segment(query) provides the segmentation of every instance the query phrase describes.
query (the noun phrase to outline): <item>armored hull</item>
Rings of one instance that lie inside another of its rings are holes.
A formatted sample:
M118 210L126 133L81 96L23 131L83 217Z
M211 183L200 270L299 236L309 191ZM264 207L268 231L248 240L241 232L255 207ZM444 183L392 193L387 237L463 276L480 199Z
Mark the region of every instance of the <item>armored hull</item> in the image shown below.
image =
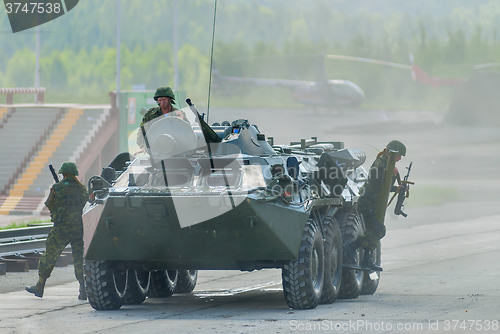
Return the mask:
M233 199L242 202L230 211L220 196L206 196L194 195L190 196L126 195L129 193L111 194L102 205L92 207L85 216L101 216L96 225L85 222L85 236L94 236L91 240L85 239L86 247L85 259L92 260L138 261L144 262L149 269L244 269L243 262L264 260L269 261L291 260L297 257L302 232L310 214L304 205L292 207L279 203L270 203L251 195L234 195ZM180 201L188 207L196 209L204 200L206 205L222 206L221 215L182 229L174 203Z
M101 175L93 177L89 182L91 201L84 213L84 243L87 275L94 278L89 290L91 305L97 309L119 308L126 299L127 291L135 291L131 285L140 285L137 272L148 273L148 282L158 282L149 277L163 271L164 285L175 284L168 273L194 272L203 269L223 269L252 270L266 268L282 268L285 298L290 306L296 308L313 308L324 298L328 302L335 301L342 268L342 243L337 215L352 210L359 196L359 191L367 176L362 166L366 156L359 150L345 149L342 142L318 142L315 138L285 145L276 145L246 120L236 120L230 125L209 127L200 116L194 126L172 116L156 121L144 135L147 154L134 159L127 153L119 155ZM101 282L95 277L97 273L107 272L116 289L111 307L99 297ZM296 278L294 272L306 264L306 277ZM305 280L309 288L301 291ZM307 299L296 298L305 293Z

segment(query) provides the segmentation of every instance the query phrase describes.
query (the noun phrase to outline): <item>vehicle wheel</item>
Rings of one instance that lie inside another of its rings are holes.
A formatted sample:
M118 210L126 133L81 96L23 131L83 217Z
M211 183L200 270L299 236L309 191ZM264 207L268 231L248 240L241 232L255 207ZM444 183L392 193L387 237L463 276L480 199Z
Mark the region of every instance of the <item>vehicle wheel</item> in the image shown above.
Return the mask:
M141 304L146 298L149 289L150 281L150 272L140 269L128 269L128 282L127 287L123 301L123 305Z
M342 279L339 297L345 299L354 299L359 297L363 283L364 272L360 270L350 269L344 267L342 271ZM338 218L339 220L343 244L355 241L358 235L363 233L363 228L361 219L357 211L352 212L341 213ZM360 248L356 251L355 264L359 265L362 259L362 248ZM346 255L344 253L343 263L347 263Z
M339 295L342 275L342 260L343 255L342 248L342 241L340 229L338 222L334 218L326 217L324 221L324 226L323 230L325 234L324 250L325 264L325 269L324 282L320 304L330 304L336 301Z
M374 294L378 287L380 279L381 272L372 271L370 272L365 272L364 275L363 284L361 294L364 295ZM379 266L381 265L381 246L379 241L379 243L373 254L375 264Z
M175 288L177 283L178 271L176 270L160 270L151 272L150 277L150 285L149 289L148 296L152 298L164 298L169 297L175 292Z
M178 270L177 283L175 289L175 293L189 293L193 291L196 285L197 281L198 274L198 270Z
M289 307L296 309L312 309L316 307L321 299L321 295L324 279L324 252L323 237L318 225L314 220L309 219L305 226L302 237L299 254L296 260L287 261L284 265L282 271L282 282L285 299Z
M128 275L127 270L122 271L114 269L108 261L94 260L85 261L85 277L87 294L90 305L97 310L114 310L118 309L122 306L128 280Z

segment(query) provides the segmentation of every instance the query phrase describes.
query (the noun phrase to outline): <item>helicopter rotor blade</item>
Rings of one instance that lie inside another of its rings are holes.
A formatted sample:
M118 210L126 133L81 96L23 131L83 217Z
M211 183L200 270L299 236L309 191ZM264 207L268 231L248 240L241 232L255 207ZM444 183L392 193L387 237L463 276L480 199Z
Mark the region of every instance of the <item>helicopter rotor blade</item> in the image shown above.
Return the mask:
M344 60L362 62L375 64L387 66L392 67L407 69L411 69L413 67L410 65L408 65L390 62L377 60L373 59L357 57L350 56L336 55L325 55L326 58L331 59Z

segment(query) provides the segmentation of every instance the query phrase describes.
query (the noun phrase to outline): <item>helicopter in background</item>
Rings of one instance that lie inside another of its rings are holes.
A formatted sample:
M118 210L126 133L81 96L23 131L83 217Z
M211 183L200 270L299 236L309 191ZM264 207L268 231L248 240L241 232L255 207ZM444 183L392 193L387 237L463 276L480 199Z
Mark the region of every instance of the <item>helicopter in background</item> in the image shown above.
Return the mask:
M282 87L288 88L292 90L292 99L298 103L315 108L320 107L334 108L339 109L359 106L365 99L365 93L358 85L353 82L348 80L330 79L326 77L324 65L324 55L320 55L320 60L315 81L296 80L286 79L278 79L247 77L229 76L221 75L214 65L213 72L213 79L216 86L225 84L226 85L234 86L234 84L243 83L259 85ZM273 56L263 56L258 58L276 58ZM318 56L316 55L299 55L302 56Z
M343 107L354 107L359 105L365 100L365 95L363 91L359 86L352 82L347 80L306 81L297 80L275 79L254 78L242 77L219 76L219 79L229 83L253 83L258 85L279 86L293 89L292 94L292 98L300 104L318 106L327 106L336 108Z
M420 67L414 63L413 53L409 53L410 65L390 62L366 58L356 57L352 56L334 55L325 55L325 58L330 59L342 60L367 63L410 70L413 79L421 84L425 85L429 85L434 87L451 86L459 86L466 82L467 80L463 78L446 78L432 77Z
M308 57L311 59L316 58L316 76L317 80L311 81L284 79L276 79L234 76L222 76L216 68L213 69L214 84L224 84L228 87L233 87L239 83L284 87L292 89L292 97L296 102L308 106L312 106L316 111L316 107L323 107L339 109L360 106L365 100L365 93L358 85L351 81L345 80L332 80L327 78L324 60L331 59L360 62L410 70L413 80L423 85L431 86L436 88L441 87L455 87L462 86L469 80L465 78L451 78L433 77L426 72L419 66L415 64L412 53L409 53L409 58L410 64L403 64L373 59L350 56L323 54L302 54L288 55L288 57ZM492 67L499 67L500 63L489 63L487 64L474 65L473 69L482 69ZM283 56L259 56L252 59L277 59ZM249 58L238 58L246 60Z
M475 72L470 78L452 78L432 77L420 67L414 63L413 55L410 52L409 57L411 65L401 64L365 58L337 55L327 55L325 58L369 63L386 66L400 68L410 70L413 79L421 84L431 86L435 88L442 87L455 87L448 109L441 123L445 124L463 126L500 126L500 115L498 111L500 108L500 95L497 93L500 88L500 63L486 63L473 65L472 68Z

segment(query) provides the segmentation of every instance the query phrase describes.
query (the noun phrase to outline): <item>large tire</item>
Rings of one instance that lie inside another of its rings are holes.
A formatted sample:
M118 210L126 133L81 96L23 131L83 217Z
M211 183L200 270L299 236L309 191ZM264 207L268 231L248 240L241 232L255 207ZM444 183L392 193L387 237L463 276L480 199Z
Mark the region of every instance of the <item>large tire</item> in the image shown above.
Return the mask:
M128 278L128 271L123 271L115 270L108 261L96 260L90 260L85 262L85 277L87 294L90 305L97 310L114 310L118 309L122 306L124 297L126 290Z
M150 285L148 295L148 297L155 298L164 298L169 297L175 292L175 288L177 283L178 271L176 270L160 270L151 272L150 279Z
M140 269L128 269L128 282L126 291L124 296L123 303L125 305L141 304L146 299L149 288L150 282L150 272Z
M381 272L372 271L364 273L363 284L361 292L362 295L369 295L375 293L379 285L380 277ZM378 247L373 251L373 256L375 264L379 266L381 265L381 246L379 241Z
M320 302L324 279L324 252L323 237L318 225L314 220L309 219L305 226L302 237L298 258L295 260L287 261L284 265L282 271L282 281L285 300L290 308L299 309L314 309Z
M354 299L360 296L363 283L364 272L360 270L351 269L343 267L342 279L339 297L343 299ZM340 214L338 218L343 242L345 244L356 240L358 235L363 233L363 228L362 221L357 211L353 211L349 212L345 212ZM358 265L361 263L363 252L362 248L360 248L356 251L355 264ZM343 262L347 264L346 254L344 254Z
M175 293L191 293L194 289L196 285L197 282L198 272L197 270L178 270L177 283L175 289Z
M324 250L325 264L325 269L324 282L320 304L330 304L336 301L339 295L342 275L342 266L343 260L342 241L339 223L333 218L327 216L324 220L323 230L325 234Z

